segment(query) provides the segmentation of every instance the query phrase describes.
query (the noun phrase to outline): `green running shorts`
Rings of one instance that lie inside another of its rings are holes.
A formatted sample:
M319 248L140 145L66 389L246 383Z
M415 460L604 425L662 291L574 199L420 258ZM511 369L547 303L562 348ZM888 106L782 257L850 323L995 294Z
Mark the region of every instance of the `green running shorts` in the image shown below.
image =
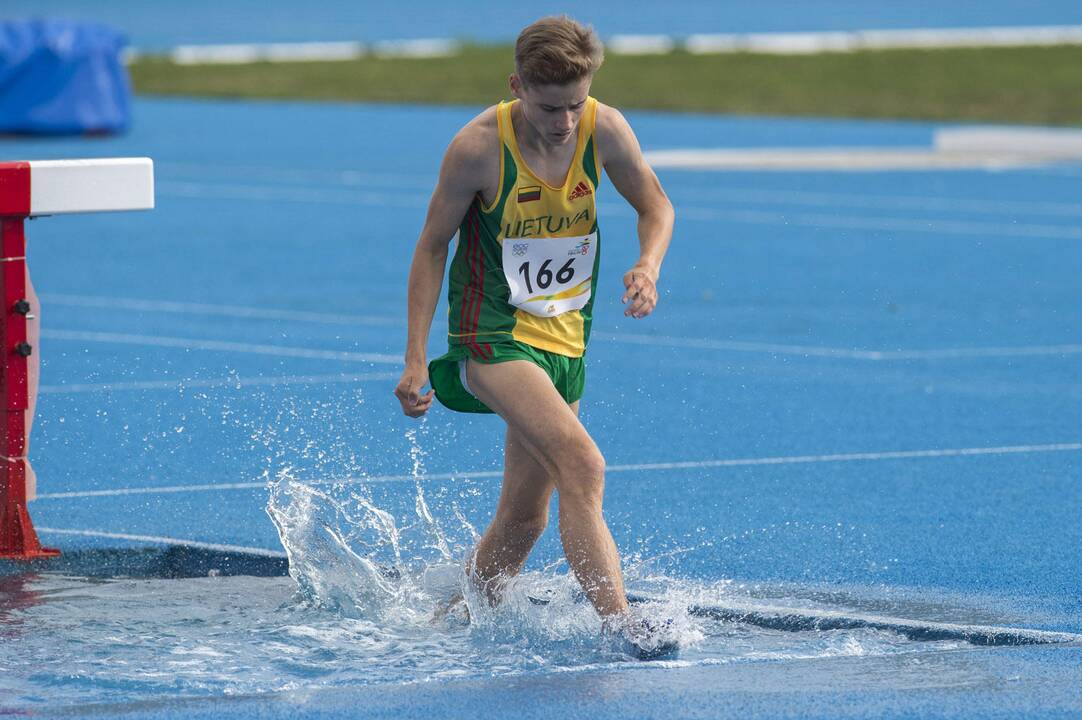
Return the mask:
M585 383L585 365L583 357L573 358L536 348L517 341L511 340L503 343L490 343L485 346L491 349L491 357L484 358L472 353L463 345L452 346L447 353L431 361L428 366L430 383L440 403L452 410L460 412L485 413L493 412L469 391L465 370L466 358L486 364L497 363L515 360L526 360L539 366L547 373L556 389L569 405L582 397Z

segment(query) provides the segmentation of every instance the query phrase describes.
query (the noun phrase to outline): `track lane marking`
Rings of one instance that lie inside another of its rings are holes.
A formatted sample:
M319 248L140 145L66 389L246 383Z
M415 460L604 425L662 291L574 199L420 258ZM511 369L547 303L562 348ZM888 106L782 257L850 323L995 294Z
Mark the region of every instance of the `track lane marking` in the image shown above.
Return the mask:
M945 348L921 350L868 350L740 341L729 341L643 334L594 332L591 339L640 345L682 347L728 351L765 353L770 354L852 359L874 361L897 360L941 359L983 358L1082 354L1082 344L956 348Z
M672 195L693 200L745 203L802 205L817 207L844 207L961 212L997 215L1013 213L1073 217L1082 215L1082 203L1047 201L1005 200L995 201L979 198L927 196L917 195L836 193L795 190L763 190L713 185L709 190L673 190ZM433 189L433 174L396 175L366 172L347 169L327 170L270 167L266 166L209 166L179 163L161 163L159 169L162 183L178 182L187 187L215 173L227 179L239 178L250 181L254 175L260 181L309 189L317 182L333 188L371 187L388 192L404 189L429 192ZM1069 168L1020 169L1029 174L1053 174L1071 172ZM243 187L254 187L249 181Z
M701 349L796 356L836 358L875 361L1026 357L1082 354L1082 343L1046 345L937 348L918 350L869 350L793 344L698 338L644 334L594 331L591 338L597 341L656 346L685 347ZM261 344L230 343L225 341L130 334L44 329L41 335L47 339L144 345L309 358L367 362L401 365L401 359L398 355L348 352ZM156 301L129 300L133 304L140 304L144 310L175 313L208 314L213 306L168 302L163 302L159 308ZM354 316L331 314L314 313L305 313L304 321L340 324ZM401 325L401 319L393 316L356 316L366 322L376 320L373 324ZM237 306L238 315L249 311L258 312L260 308L245 308ZM68 304L84 306L71 298L88 296L67 296ZM97 302L89 302L86 307L97 307ZM267 318L277 311L267 310ZM433 326L441 322L434 318Z
M43 329L40 334L43 338L84 342L125 344L198 350L231 352L285 357L362 362L381 364L402 365L401 355L314 349L262 344L242 343L209 339L171 337L135 334L81 331L60 329Z
M280 320L326 324L387 326L396 327L404 325L406 318L395 315L358 315L295 310L173 301L50 293L44 293L39 296L43 302L54 305L78 307L118 309L146 312L158 312L187 315L199 315L233 317L247 319Z
M36 530L40 533L93 537L159 544L188 546L196 548L215 551L241 553L273 558L287 558L286 552L253 547L226 544L222 544L160 536L110 532L102 531L57 528L37 526Z
M232 377L211 379L194 379L97 383L76 383L65 385L43 385L38 388L39 394L53 394L57 395L100 392L151 390L173 390L207 388L225 388L229 389L256 386L279 386L336 383L350 383L392 380L398 378L398 373L377 373L286 376L247 378Z
M1082 240L1082 229L1069 225L1053 225L960 221L931 218L902 218L886 216L849 216L832 213L788 213L742 210L724 210L714 207L689 205L677 203L677 214L683 220L713 221L717 220L788 227L795 226L813 228L932 234L969 235L990 238L1002 237ZM155 189L159 195L195 199L237 201L284 202L421 209L427 206L429 196L298 188L277 188L255 185L178 183L160 182ZM598 209L612 216L630 216L634 210L612 203L598 203Z
M608 465L605 471L612 473L683 469L696 469L867 461L1030 454L1082 451L1082 442L1074 443L1062 443L900 451L888 451L705 460ZM218 484L204 484L45 493L37 494L37 500L194 492L259 489L268 487L267 481ZM352 477L300 481L318 485L411 482L417 478L411 474ZM500 478L504 472L484 470L426 474L421 479L428 482L458 479Z
M1082 217L1082 203L1065 203L1049 201L1029 201L1007 200L995 201L961 198L943 198L909 195L859 195L844 193L784 190L761 190L714 186L707 190L673 190L672 195L698 201L787 205L828 208L843 207L869 209L940 211L955 214L966 212L991 215L1022 215L1026 214L1071 217Z

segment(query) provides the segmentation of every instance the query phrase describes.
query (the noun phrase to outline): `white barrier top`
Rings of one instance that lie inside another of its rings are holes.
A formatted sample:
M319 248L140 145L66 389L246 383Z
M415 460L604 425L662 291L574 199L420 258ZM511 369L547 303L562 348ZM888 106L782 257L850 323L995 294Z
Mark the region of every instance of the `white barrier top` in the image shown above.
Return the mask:
M154 205L153 161L149 158L105 158L80 160L54 160L0 163L0 196L0 214L39 216L61 214L152 209Z

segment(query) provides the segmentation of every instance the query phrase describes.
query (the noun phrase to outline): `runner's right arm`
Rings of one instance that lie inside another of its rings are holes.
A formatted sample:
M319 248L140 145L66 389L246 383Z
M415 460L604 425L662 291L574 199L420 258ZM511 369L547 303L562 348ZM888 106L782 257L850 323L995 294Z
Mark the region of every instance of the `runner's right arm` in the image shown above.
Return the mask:
M472 122L456 136L445 154L437 184L430 201L425 223L415 248L408 279L408 329L404 371L394 392L407 416L419 417L429 410L434 397L434 390L422 395L421 390L428 382L427 357L427 342L433 316L440 295L450 242L482 183L481 151L483 143L477 128Z

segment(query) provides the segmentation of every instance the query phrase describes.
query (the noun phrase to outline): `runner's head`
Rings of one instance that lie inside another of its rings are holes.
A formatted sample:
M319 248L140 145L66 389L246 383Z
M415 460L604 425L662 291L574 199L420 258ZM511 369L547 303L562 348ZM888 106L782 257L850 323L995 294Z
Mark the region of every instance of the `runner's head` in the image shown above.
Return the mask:
M594 74L603 61L603 47L595 31L565 16L545 17L526 27L517 38L515 53L516 72L509 77L512 93L520 100L523 114L536 131L550 144L561 144L572 138L582 114Z

